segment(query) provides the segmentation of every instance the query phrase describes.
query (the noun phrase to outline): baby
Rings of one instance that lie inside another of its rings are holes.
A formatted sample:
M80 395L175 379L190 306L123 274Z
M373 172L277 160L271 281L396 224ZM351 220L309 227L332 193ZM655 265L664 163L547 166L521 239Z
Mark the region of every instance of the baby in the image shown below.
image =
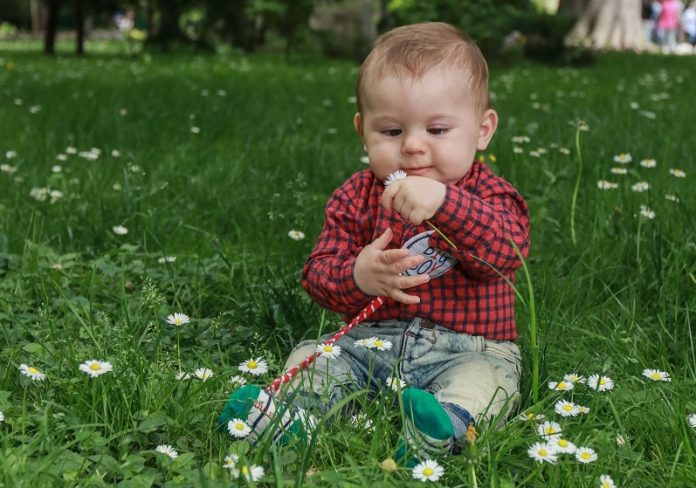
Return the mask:
M219 421L242 417L252 428L252 441L268 430L275 440L305 431L310 412L320 413L358 389L377 396L391 377L402 380L405 432L397 447L396 457L406 463L450 451L465 435L469 425L497 416L502 419L509 414L518 395L521 366L514 315L514 273L529 250L529 218L526 202L515 188L474 158L477 151L485 150L497 129L498 117L488 101L488 67L479 49L466 35L451 25L434 22L398 27L380 36L362 65L357 82L358 111L352 120L369 158L369 169L358 171L333 193L325 208L325 224L303 271L302 284L315 301L349 320L376 296L387 297L383 306L336 342L342 353L334 358L320 356L311 367L296 376L280 402L253 384L234 392ZM316 351L316 341L300 342L285 363L288 370ZM283 416L270 415L277 408L283 410Z

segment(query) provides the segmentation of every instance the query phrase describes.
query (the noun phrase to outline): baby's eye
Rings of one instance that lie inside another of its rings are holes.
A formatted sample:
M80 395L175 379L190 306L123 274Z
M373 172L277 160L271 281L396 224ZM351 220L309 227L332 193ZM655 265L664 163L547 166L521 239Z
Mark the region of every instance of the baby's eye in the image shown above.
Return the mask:
M383 134L391 137L395 137L401 134L403 130L399 129L387 129L380 132Z
M428 132L434 135L442 135L448 132L449 129L445 128L435 127L436 128L432 128L428 129Z

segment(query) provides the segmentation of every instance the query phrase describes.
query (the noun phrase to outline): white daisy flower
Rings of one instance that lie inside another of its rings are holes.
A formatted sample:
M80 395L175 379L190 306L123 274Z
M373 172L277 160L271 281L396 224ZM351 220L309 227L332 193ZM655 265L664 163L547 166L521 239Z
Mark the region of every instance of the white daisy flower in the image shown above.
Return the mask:
M515 136L511 138L511 141L516 144L521 144L525 143L530 142L530 138L527 136L523 136L525 135L521 136Z
M610 173L617 175L624 175L628 173L628 171L626 168L620 167L613 167L609 169Z
M336 345L328 344L320 344L316 346L316 352L329 359L334 359L340 356L341 351L341 347Z
M617 434L617 436L615 438L615 442L617 446L618 447L622 447L624 446L626 441L623 435L619 434Z
M578 414L588 414L591 410L590 408L585 406L577 405Z
M650 189L650 185L648 182L642 181L631 186L632 191L641 193Z
M412 473L414 479L425 482L430 481L436 482L444 475L444 469L434 460L425 460L414 467Z
M558 150L561 153L565 155L570 155L571 152L569 148L563 147L559 147Z
M397 170L388 175L387 179L384 182L384 186L386 187L395 182L406 177L407 177L407 173L405 171L401 170Z
M374 431L374 424L373 420L369 418L365 412L360 412L359 414L351 416L351 424L357 428L366 430L366 431L370 432Z
M575 403L563 400L559 400L555 405L554 409L556 413L564 417L576 417L579 413L578 407Z
M231 435L237 438L244 438L248 436L251 431L251 427L243 420L239 418L234 418L228 422L228 430Z
M671 201L675 203L679 203L680 201L680 200L676 195L672 194L666 194L665 197L665 199Z
M597 460L598 456L594 449L587 447L577 447L575 453L576 459L582 463L591 463Z
M305 238L305 234L301 231L292 229L288 232L288 236L293 240L297 241L302 240Z
M597 185L598 189L603 190L610 190L618 188L618 184L616 183L605 180L598 180Z
M78 151L77 148L76 148L72 146L68 146L65 150L66 153L69 154L73 154L71 155L77 154Z
M365 346L369 348L373 348L377 349L381 351L390 350L392 347L392 342L387 340L376 337L373 337L368 340L369 341Z
M268 365L266 361L262 358L258 358L254 359L252 358L241 363L238 367L239 370L245 373L249 373L253 375L258 376L265 374L268 370Z
M640 165L643 167L648 168L652 168L656 167L656 160L654 159L644 159L640 161Z
M128 230L125 226L119 225L115 226L113 226L112 229L113 232L118 235L124 235L128 234Z
M618 154L613 157L614 162L621 164L627 164L631 162L632 161L632 157L630 153L622 153Z
M113 370L111 363L92 359L85 362L79 365L79 369L89 375L90 377L95 378L101 375Z
M601 376L597 374L593 374L588 378L587 385L592 389L599 391L608 391L613 389L614 385L614 381L610 378L606 376Z
M17 168L14 166L7 164L0 164L0 171L7 174L12 174L16 172Z
M242 476L246 479L255 482L259 481L263 477L265 473L264 468L257 465L253 465L249 466L245 465L240 468L240 472Z
M58 165L53 165L51 169L52 172L55 173L61 173L62 171L62 166Z
M555 382L553 381L548 383L548 388L553 390L560 391L568 391L573 389L574 387L574 383L570 382L560 381L562 382Z
M360 160L362 164L369 164L370 161L368 156L361 156Z
M68 158L66 154L65 154L60 153L56 155L56 159L60 161L67 161Z
M199 368L194 371L194 376L202 381L205 381L211 378L214 374L214 373L211 369L207 368Z
M114 148L111 152L111 156L116 158L121 156L121 152L119 150L115 149Z
M662 371L654 369L645 369L642 371L642 375L654 381L672 382L669 373Z
M600 487L598 488L615 488L615 484L613 480L609 475L603 474L601 475L600 476Z
M547 438L561 434L562 430L561 426L557 422L549 421L544 421L541 425L537 426L537 430L538 434L542 437Z
M584 384L587 380L583 376L578 374L574 372L564 375L563 381L568 382L575 384L576 383Z
M656 215L654 211L648 207L644 205L640 205L640 216L651 220L655 218Z
M200 128L196 126L192 126L190 129L190 131L194 134L199 134L200 132Z
M233 454L226 455L224 459L223 469L224 468L228 469L232 469L236 468L236 466L239 460L239 455L232 453Z
M513 148L513 153L516 154L522 154L524 151L523 147L515 146Z
M46 379L46 375L33 366L29 366L26 364L22 364L18 367L21 373L35 381L42 381Z
M186 380L191 378L191 376L189 373L182 371L180 371L176 373L175 378L177 380Z
M158 445L155 450L160 453L166 455L172 459L177 459L178 455L177 451L170 445L166 444L161 444L163 445Z
M354 342L354 345L358 347L362 347L371 348L373 347L372 343L374 338L367 338L363 339L359 339Z
M696 430L696 413L692 413L687 416L687 420L690 426L695 430Z
M247 382L247 381L243 376L239 375L235 375L230 378L230 383L236 388L238 388L244 386Z
M528 412L520 415L518 418L523 421L540 421L545 419L546 418L544 414L537 414L533 412Z
M176 261L176 256L163 256L158 259L158 263L161 264L172 263Z
M547 462L553 464L555 464L557 460L557 453L553 447L546 443L537 442L528 448L528 454L531 458L540 463Z
M686 173L682 170L677 168L671 168L669 171L670 174L675 177L680 178L684 178L686 177Z
M576 450L576 445L566 439L565 439L560 436L557 436L550 439L549 438L548 445L558 453L569 454L573 454Z
M386 385L386 386L390 387L393 391L397 392L399 389L403 390L406 386L406 385L405 381L404 381L399 378L388 376L385 381Z
M17 156L17 152L13 150L7 150L5 154L6 159L12 159L16 157Z
M176 313L168 315L166 319L167 323L174 326L179 327L186 324L190 322L190 317L184 313L176 312Z
M4 418L4 414L1 410L0 413L0 423L4 422L5 416Z

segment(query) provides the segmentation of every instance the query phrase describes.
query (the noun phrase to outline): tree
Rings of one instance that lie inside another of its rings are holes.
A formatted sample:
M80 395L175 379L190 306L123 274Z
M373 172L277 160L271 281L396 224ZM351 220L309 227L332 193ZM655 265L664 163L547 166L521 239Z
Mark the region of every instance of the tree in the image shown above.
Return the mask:
M573 44L587 42L592 48L599 49L624 50L629 49L640 51L650 49L650 44L643 31L641 16L642 4L641 0L573 0L561 2L561 9L577 9L581 11L580 17L568 36L568 41ZM570 6L562 4L574 4Z
M59 0L49 0L48 5L48 13L44 41L44 53L53 56L55 53L55 41L57 29L58 17L58 12L60 4Z
M85 24L84 7L84 0L76 0L75 7L76 33L76 55L80 56L84 55Z

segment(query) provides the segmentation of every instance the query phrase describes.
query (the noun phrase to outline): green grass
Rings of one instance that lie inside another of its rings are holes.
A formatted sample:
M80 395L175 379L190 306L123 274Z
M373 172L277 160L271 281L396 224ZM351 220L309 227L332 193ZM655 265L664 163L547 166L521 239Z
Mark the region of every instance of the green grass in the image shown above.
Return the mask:
M372 434L326 418L311 449L245 449L244 443L213 432L215 419L231 388L228 378L244 358L264 356L277 374L295 342L338 327L338 318L314 305L298 284L300 270L322 225L324 203L333 190L361 165L362 148L352 130L354 65L314 59L260 57L131 57L110 48L83 60L67 55L47 60L19 45L0 45L0 162L17 170L0 172L0 407L0 484L7 486L229 486L229 473L220 466L231 448L267 469L263 483L291 486L416 486L408 470L384 473L378 464L393 451L400 426L392 397L372 403L357 395L376 425ZM696 486L696 435L685 416L696 411L696 354L692 323L696 318L696 230L694 226L694 115L696 59L613 54L601 58L596 66L580 70L533 66L493 70L491 87L502 122L486 158L495 171L513 182L528 200L532 216L532 250L527 263L537 309L530 315L528 280L519 275L518 325L525 365L520 412L535 411L560 422L575 444L592 446L600 457L586 466L566 456L556 465L538 465L527 456L527 447L538 440L532 422L515 421L501 429L482 428L476 448L443 460L446 486L472 486L472 468L479 486L596 487L605 472L620 486ZM607 374L617 383L613 392L595 393L581 385L565 394L549 391L545 384L570 372ZM533 403L529 322L535 316L541 353L539 402ZM552 407L562 397L591 407L589 415L559 420ZM91 358L110 361L115 371L91 380L77 366ZM208 366L216 374L207 381L176 381L174 373ZM611 175L614 154L632 153L627 176ZM52 204L29 196L36 187L51 187L64 195ZM652 383L640 374L645 367L669 371L671 383ZM75 154L56 160L70 146L103 151L94 162ZM177 332L163 320L178 310L194 319ZM42 383L19 374L19 364L34 365L48 376ZM582 175L575 147L577 118L588 122L590 131L581 133ZM153 451L158 444L172 444L181 456L173 461ZM516 154L511 138L520 134L532 139ZM597 190L600 178L620 183L614 191ZM640 204L655 210L654 220L638 218ZM308 238L295 242L286 235L291 228L304 231ZM649 192L632 192L632 183L649 181ZM642 168L638 161L654 157L656 168ZM686 179L670 175L670 167L686 170ZM128 235L114 235L115 225L127 226ZM177 256L174 263L159 264L159 257ZM680 197L679 204L664 199L666 192ZM540 146L547 151L538 158L529 153Z

